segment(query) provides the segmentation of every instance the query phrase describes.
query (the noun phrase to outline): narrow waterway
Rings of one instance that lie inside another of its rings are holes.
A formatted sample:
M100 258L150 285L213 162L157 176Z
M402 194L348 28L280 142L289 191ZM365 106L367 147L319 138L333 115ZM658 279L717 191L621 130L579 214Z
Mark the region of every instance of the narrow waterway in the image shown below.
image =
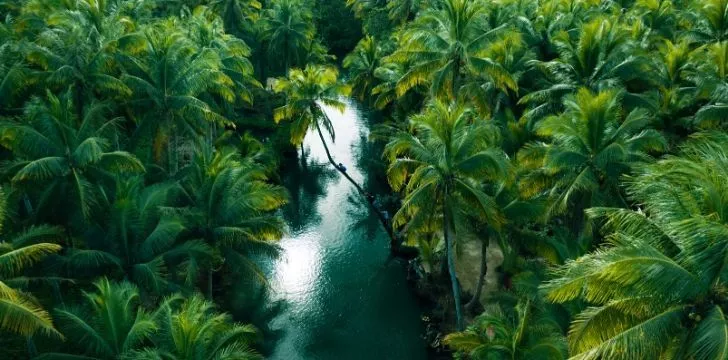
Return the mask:
M271 322L271 328L281 333L271 358L275 360L336 360L379 359L420 360L426 357L421 334L420 312L416 300L408 290L404 265L397 261L387 262L389 253L387 236L350 184L327 162L323 146L315 133L309 133L304 144L307 154L305 166L295 160L284 165L284 182L291 193L291 201L283 213L290 227L289 234L281 243L284 252L273 268L273 295L282 301L282 312ZM349 174L373 193L378 193L376 181L370 181L366 176L371 159L381 155L367 152L368 114L350 101L344 114L327 107L326 112L334 124L336 141L328 145L335 160L345 165Z

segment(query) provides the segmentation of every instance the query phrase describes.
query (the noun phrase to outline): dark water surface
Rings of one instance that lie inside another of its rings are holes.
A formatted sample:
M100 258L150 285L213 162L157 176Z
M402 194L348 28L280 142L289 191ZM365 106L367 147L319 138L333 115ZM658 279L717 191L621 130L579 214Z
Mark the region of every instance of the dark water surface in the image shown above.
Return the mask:
M387 264L388 238L349 183L328 164L323 147L315 132L306 137L307 164L303 167L300 162L292 161L284 166L284 181L291 194L291 202L283 212L291 230L281 244L285 251L272 270L274 296L284 303L283 312L272 321L271 327L282 334L270 359L276 360L383 359L419 360L426 358L421 333L420 311L416 301L407 288L404 265L395 261ZM378 190L375 182L369 179L367 166L381 154L369 153L366 139L369 131L366 113L350 102L344 114L332 109L325 109L335 126L336 142L328 145L335 160L344 164L351 176L375 194Z

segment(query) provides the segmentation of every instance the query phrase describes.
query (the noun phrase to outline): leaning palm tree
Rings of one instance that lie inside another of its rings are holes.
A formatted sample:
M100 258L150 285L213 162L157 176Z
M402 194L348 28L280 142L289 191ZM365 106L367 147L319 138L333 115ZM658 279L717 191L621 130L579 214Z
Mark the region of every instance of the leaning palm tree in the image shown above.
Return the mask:
M344 112L345 106L340 97L350 94L350 88L338 81L338 71L332 67L313 65L307 65L303 70L293 69L287 78L278 79L274 86L275 92L286 94L286 105L275 109L274 116L275 121L292 120L291 129L291 144L301 146L307 133L311 130L316 130L324 146L328 157L332 164L336 164L331 157L325 138L321 129L323 127L332 139L335 140L335 132L330 119L324 110L323 106L328 106Z
M269 183L264 168L239 156L237 149L229 148L214 149L207 147L197 151L194 161L184 170L187 174L182 185L189 206L168 210L172 216L178 217L187 229L187 236L191 239L201 239L215 250L215 258L224 260L224 265L228 266L236 272L247 271L265 284L266 278L257 261L260 255L271 257L278 255L279 249L276 243L283 235L285 228L283 221L274 212L287 202L287 194L284 188ZM202 263L193 258L187 264L193 268L186 272L194 275L194 268L207 270L207 296L211 299L213 295L213 273L219 263L208 261Z
M5 120L0 124L1 144L13 152L15 158L4 165L6 173L11 176L12 182L17 185L25 186L28 192L39 194L39 207L48 214L55 212L49 210L62 208L74 215L76 210L86 219L90 219L96 206L100 204L102 196L98 189L99 181L107 179L109 174L132 173L144 173L144 168L140 161L126 151L112 151L111 141L116 135L116 119L105 119L106 107L102 104L92 104L84 113L84 118L77 118L70 92L58 97L48 92L46 99L34 98L26 104L23 118ZM44 187L40 190L31 187L40 184Z
M58 228L45 226L34 226L20 233L12 234L0 241L0 330L26 336L30 336L37 332L61 336L54 328L51 317L31 294L22 291L16 287L28 282L22 275L24 271L47 256L61 250L61 246L53 243L62 237L62 230ZM4 193L0 188L0 231L5 222L7 214L7 199Z
M640 204L637 210L606 208L589 209L589 214L605 223L604 232L608 235L606 244L600 249L566 264L554 272L554 279L542 286L548 299L561 304L580 298L589 305L574 318L569 333L570 351L575 359L653 359L664 358L705 360L724 358L728 348L728 328L726 324L726 294L725 269L728 250L728 182L728 137L723 133L695 134L682 148L680 154L638 169L638 175L629 179L627 188L634 201Z
M230 315L216 312L214 304L205 300L200 295L195 295L185 300L181 305L166 303L158 312L156 319L159 326L159 336L155 336L152 341L154 346L134 353L127 358L138 360L184 359L199 360L232 359L245 360L260 360L264 359L251 346L259 337L257 330L252 326L233 322Z
M410 118L410 132L399 131L385 147L385 155L391 160L387 174L391 185L395 191L404 191L405 196L402 206L393 219L394 227L406 227L407 231L416 231L421 227L429 227L433 216L443 223L440 229L444 236L448 270L452 286L458 329L463 330L460 290L455 269L455 246L457 242L457 231L466 218L475 218L496 227L503 221L495 206L494 200L480 189L479 181L498 181L508 173L508 165L505 154L498 147L498 131L475 117L473 111L463 105L432 101L424 112Z
M637 109L623 117L620 104L621 94L611 89L594 94L587 89L582 89L564 101L566 112L543 120L536 125L536 133L548 141L532 143L522 148L518 155L519 163L530 171L522 183L525 194L530 195L546 191L551 201L549 214L554 215L562 214L568 209L577 216L586 207L605 204L625 206L619 186L619 179L636 162L651 161L650 154L661 152L666 149L666 141L657 131L647 128L652 118L644 109Z

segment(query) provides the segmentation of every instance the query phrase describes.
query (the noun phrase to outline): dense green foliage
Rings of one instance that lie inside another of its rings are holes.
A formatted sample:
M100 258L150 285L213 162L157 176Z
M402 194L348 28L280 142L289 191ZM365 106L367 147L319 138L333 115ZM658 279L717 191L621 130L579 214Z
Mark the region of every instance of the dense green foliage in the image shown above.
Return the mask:
M284 187L275 183L278 159L286 148L257 140L277 136L271 108L282 104L282 98L264 88L269 76L284 76L290 67L331 60L313 23L313 3L291 0L259 2L254 0L206 1L103 0L45 1L0 1L0 141L2 152L0 221L4 234L0 247L0 329L3 341L0 357L131 359L259 359L262 335L254 326L237 323L226 311L235 311L226 290L251 291L269 286L260 263L279 255L278 241L287 229L277 212L289 199ZM337 84L336 71L328 81Z
M289 198L278 182L279 159L296 152L308 134L316 133L334 167L365 197L392 239L393 256L410 246L419 252L409 264L441 312L437 319L446 335L440 340L459 359L725 359L728 353L728 135L728 0L355 0L341 1L285 0L0 0L0 230L0 332L4 338L0 356L51 359L261 359L261 332L232 316L231 293L247 291L240 284L266 289L268 281L260 263L280 254L276 243L287 231L278 211ZM377 126L371 140L381 142L383 164L398 210L390 221L379 212L371 195L336 164L327 144L336 135L324 107L343 110L347 95L380 112L385 122Z
M429 282L448 284L453 294L437 296L449 310L443 319L461 329L444 340L462 359L659 359L722 359L727 356L724 242L725 238L726 100L727 2L720 0L539 0L461 0L389 1L349 0L349 4L364 24L365 36L345 61L354 94L390 115L391 122L378 133L386 142L389 182L403 199L394 223L409 244L419 248ZM482 242L480 274L459 271L473 267L470 241ZM537 268L536 285L525 293L515 284ZM488 268L488 251L502 252L505 259L497 269ZM481 315L459 305L472 296L485 307ZM488 291L482 292L485 274L491 279ZM461 294L464 281L478 284ZM567 335L569 349L559 341L560 335Z

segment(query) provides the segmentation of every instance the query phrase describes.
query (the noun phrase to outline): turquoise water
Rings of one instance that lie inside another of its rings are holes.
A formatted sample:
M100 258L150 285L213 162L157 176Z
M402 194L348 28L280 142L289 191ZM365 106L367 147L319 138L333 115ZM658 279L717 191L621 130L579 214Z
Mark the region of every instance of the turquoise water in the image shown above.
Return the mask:
M407 286L404 264L396 261L387 262L389 253L387 236L359 198L354 188L328 164L323 147L316 133L310 133L304 144L307 154L305 166L294 160L283 167L284 181L291 194L291 202L284 211L290 234L281 242L284 252L273 268L273 294L283 302L282 312L271 322L271 328L281 333L271 358L277 360L382 359L417 360L427 358L421 337L420 308ZM336 141L328 145L335 160L344 164L349 174L374 194L380 189L369 174L371 161L381 155L372 152L367 145L368 126L367 113L350 101L344 114L332 109L325 109L335 126Z

